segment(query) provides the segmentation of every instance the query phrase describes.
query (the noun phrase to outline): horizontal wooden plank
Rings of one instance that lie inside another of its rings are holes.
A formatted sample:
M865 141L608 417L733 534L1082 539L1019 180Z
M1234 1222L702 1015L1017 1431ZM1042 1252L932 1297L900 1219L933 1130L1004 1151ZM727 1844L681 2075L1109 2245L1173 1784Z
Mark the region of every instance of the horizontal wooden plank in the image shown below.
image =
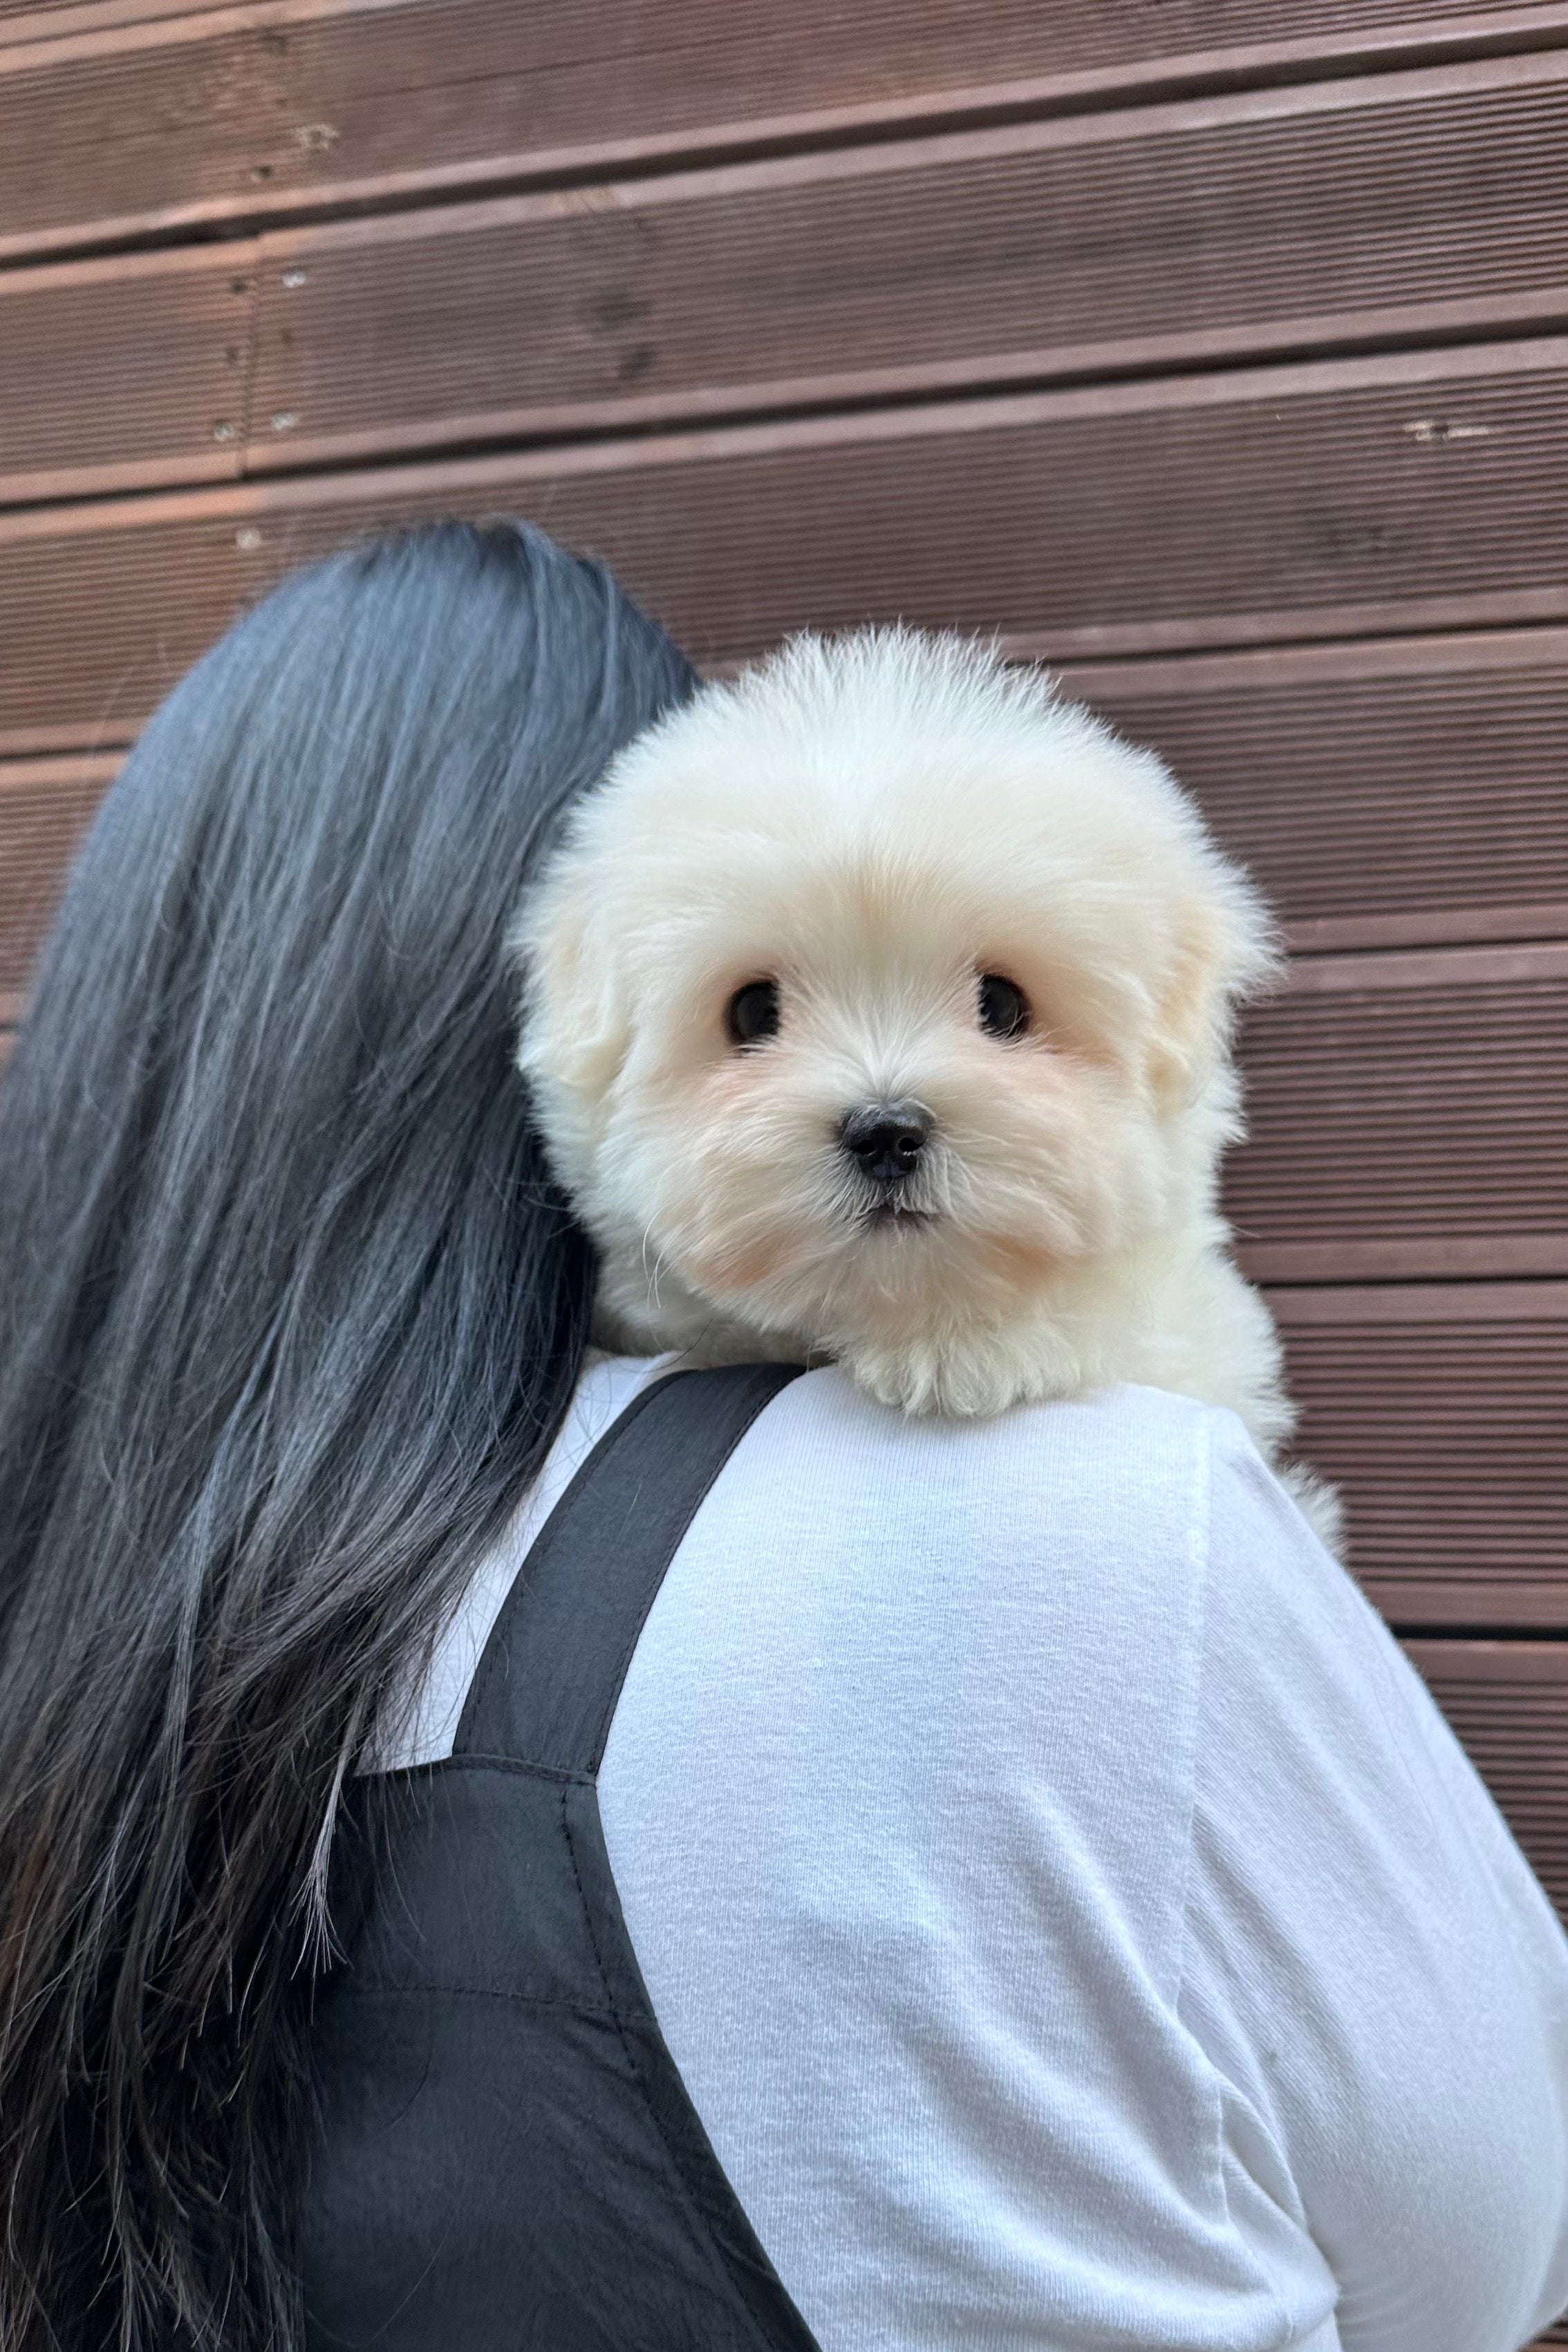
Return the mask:
M157 18L211 12L212 0L0 0L0 47L89 34L113 33L128 26Z
M1136 740L1153 743L1194 792L1223 843L1264 884L1299 951L1568 934L1568 630L1539 629L1074 667L1063 680Z
M1557 53L1047 122L336 226L263 241L251 470L605 426L1191 364L1428 333L1520 332L1568 321L1568 57Z
M1556 53L1193 102L351 223L203 249L0 275L0 499L53 498L519 435L1158 364L1393 335L1560 321L1568 314L1568 184L1552 162L1568 144L1568 54ZM246 363L255 299L258 377L248 399Z
M1549 1895L1568 1922L1568 1644L1554 1643L1422 1640L1406 1643L1407 1651L1486 1782Z
M1395 1288L1365 1285L1272 1292L1271 1303L1277 1321L1289 1332L1320 1326L1386 1328L1440 1325L1556 1323L1568 1318L1568 1282L1516 1282L1411 1285Z
M233 215L245 194L263 191L277 169L275 154L289 110L282 34L266 26L264 12L242 8L142 20L0 49L0 113L7 132L0 147L0 259L27 257L153 230L164 232Z
M1347 1507L1350 1564L1384 1614L1405 1627L1568 1627L1568 1281L1525 1284L1451 1284L1275 1290L1268 1295L1283 1330L1291 1387L1303 1410L1298 1442L1304 1457L1340 1485Z
M1568 935L1568 629L1379 641L1074 667L1063 678L1135 738L1161 748L1199 799L1221 839L1266 885L1298 946L1315 950ZM86 813L116 768L116 755L66 757L0 765L0 986L27 970ZM1416 1243L1362 1242L1360 1270L1377 1276L1456 1273L1467 1244L1447 1237ZM1342 1242L1292 1244L1259 1263L1293 1279L1342 1279L1349 1269ZM1483 1240L1481 1272L1499 1272L1508 1247L1495 1233ZM1539 1235L1516 1271L1546 1271Z
M1195 794L1222 841L1266 886L1299 951L1444 944L1465 940L1568 937L1568 630L1541 630L1341 644L1078 667L1062 674L1068 690L1084 695L1135 740L1157 745ZM68 758L0 770L34 789L52 777L112 773L111 757L83 768ZM0 930L0 966L29 960L37 917ZM0 781L0 877L24 855L10 835L4 782ZM58 882L37 865L39 902L52 904ZM49 837L68 856L70 826Z
M1153 11L1082 0L1044 10L1032 0L870 0L850 11L832 0L801 0L785 13L762 0L578 0L569 8L518 10L510 0L262 0L193 16L159 16L0 49L10 135L0 160L0 257L337 205L379 204L531 178L572 177L788 142L860 136L878 129L1107 102L1108 99L1519 47L1562 37L1568 12L1561 4L1436 9L1404 0L1199 0Z
M1529 942L1506 945L1470 946L1450 950L1411 950L1396 953L1351 953L1310 958L1293 968L1288 992L1293 999L1361 997L1390 991L1426 993L1436 986L1466 991L1494 983L1523 985L1536 980L1560 981L1568 976L1568 944Z
M1016 650L1058 661L1384 632L1568 620L1568 340L1548 339L1468 352L1403 354L792 421L0 515L0 751L93 748L127 734L236 610L292 562L391 521L455 511L531 514L568 541L602 552L699 658L748 654L797 627L896 618L1000 633Z
M58 903L69 861L121 761L112 753L0 763L0 1024L16 1018L22 990Z
M523 436L1218 360L1421 335L1568 322L1568 184L1554 160L1568 148L1568 52L1225 97L338 224L229 246L0 274L0 499L54 498Z
M219 253L179 249L0 274L0 501L43 499L168 484L238 478L245 446L258 247L237 241Z
M1316 959L1295 970L1288 991L1252 1011L1242 1029L1249 1136L1227 1169L1225 1198L1251 1275L1266 1281L1458 1276L1568 1275L1568 942Z
M1254 1281L1283 1284L1415 1282L1445 1278L1497 1280L1568 1276L1568 1234L1563 1232L1447 1236L1436 1222L1426 1233L1391 1236L1342 1235L1327 1241L1289 1239L1291 1219L1288 1210L1279 1217L1282 1238L1258 1244L1238 1243L1236 1254L1243 1269ZM1303 1187L1311 1181L1303 1171Z
M1071 667L1063 679L1137 740L1156 744L1195 793L1222 840L1266 886L1297 945L1311 950L1447 943L1462 940L1568 935L1568 630L1538 630L1297 647ZM76 814L50 811L57 784L70 797L79 783L107 783L117 760L108 756L18 761L0 769L0 971L26 970L47 910L75 838Z

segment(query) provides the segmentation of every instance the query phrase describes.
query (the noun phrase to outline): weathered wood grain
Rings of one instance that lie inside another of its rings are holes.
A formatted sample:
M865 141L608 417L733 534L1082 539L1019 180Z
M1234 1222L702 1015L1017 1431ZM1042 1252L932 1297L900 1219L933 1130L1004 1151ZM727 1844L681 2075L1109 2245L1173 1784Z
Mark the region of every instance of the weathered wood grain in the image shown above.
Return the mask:
M0 503L65 499L103 492L239 478L247 428L258 247L240 240L220 251L182 248L0 274Z
M1568 1924L1568 1646L1559 1643L1500 1642L1422 1639L1406 1643L1407 1651L1480 1771L1547 1890ZM1541 2339L1544 2344L1564 2340L1562 2326Z
M122 739L240 606L293 562L391 522L452 511L531 515L571 543L603 553L700 659L747 656L795 628L895 619L998 633L1019 653L1060 661L1568 618L1568 341L1548 339L1462 353L1415 353L794 421L0 515L0 751L93 749Z
M1568 1629L1568 1282L1455 1283L1276 1288L1269 1297L1283 1328L1291 1388L1303 1410L1298 1437L1302 1455L1340 1485L1347 1513L1350 1566L1388 1619L1403 1628ZM1554 1793L1568 1824L1568 1787Z
M1568 52L1117 112L339 224L263 240L250 471L600 428L1204 364L1384 341L1533 331L1568 320Z
M1544 629L1402 638L1071 667L1063 680L1131 737L1159 748L1198 799L1223 843L1266 888L1297 952L1568 936L1568 629Z
M802 0L784 12L764 0L578 0L548 9L483 0L249 0L196 14L72 9L64 38L40 41L36 7L17 22L29 37L0 50L0 258L364 204L385 204L531 179L575 178L783 143L857 138L894 127L1101 103L1111 99L1534 46L1561 37L1568 9L1557 4L1436 8L1406 0L1204 0L1113 8L1088 0L1042 9L1035 0L870 0L850 11L833 0Z
M1253 1010L1242 1027L1248 1137L1229 1164L1225 1197L1250 1274L1269 1282L1568 1275L1568 941L1507 947L1467 947L1318 958L1296 966L1283 992Z

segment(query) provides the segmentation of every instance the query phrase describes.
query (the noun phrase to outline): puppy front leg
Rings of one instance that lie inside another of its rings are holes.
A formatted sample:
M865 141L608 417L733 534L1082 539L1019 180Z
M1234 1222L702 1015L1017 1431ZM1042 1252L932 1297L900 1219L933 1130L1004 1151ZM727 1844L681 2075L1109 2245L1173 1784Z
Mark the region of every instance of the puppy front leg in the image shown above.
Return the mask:
M1018 1403L1071 1395L1085 1386L1084 1364L1059 1324L1041 1318L1002 1327L963 1327L940 1334L893 1340L858 1337L841 1345L837 1355L858 1382L884 1403L914 1413L934 1413L958 1418L987 1418Z

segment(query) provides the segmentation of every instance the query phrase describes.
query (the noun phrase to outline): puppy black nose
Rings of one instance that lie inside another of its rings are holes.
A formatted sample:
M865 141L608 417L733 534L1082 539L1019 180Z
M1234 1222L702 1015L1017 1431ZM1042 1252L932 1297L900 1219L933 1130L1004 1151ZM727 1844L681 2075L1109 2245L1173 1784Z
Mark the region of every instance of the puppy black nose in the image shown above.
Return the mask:
M930 1115L916 1102L900 1101L868 1104L847 1115L839 1129L843 1149L857 1161L863 1173L880 1185L892 1187L912 1175L932 1129Z

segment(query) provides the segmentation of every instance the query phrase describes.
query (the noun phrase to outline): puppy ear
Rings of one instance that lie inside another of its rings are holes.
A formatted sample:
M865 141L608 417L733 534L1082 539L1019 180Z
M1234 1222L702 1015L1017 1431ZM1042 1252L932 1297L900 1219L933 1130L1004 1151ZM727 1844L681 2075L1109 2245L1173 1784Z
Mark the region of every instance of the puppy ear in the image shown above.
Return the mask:
M1147 1068L1151 1088L1161 1108L1175 1112L1199 1098L1214 1075L1228 1059L1239 1005L1273 984L1283 967L1274 927L1262 900L1240 874L1214 859L1211 870L1186 898L1179 913L1152 1024Z
M510 947L521 978L521 1021L517 1054L518 1066L535 1084L548 1128L550 1097L572 1097L578 1118L595 1110L616 1080L632 1042L630 1015L615 947L582 872L568 856L543 877L515 924Z

